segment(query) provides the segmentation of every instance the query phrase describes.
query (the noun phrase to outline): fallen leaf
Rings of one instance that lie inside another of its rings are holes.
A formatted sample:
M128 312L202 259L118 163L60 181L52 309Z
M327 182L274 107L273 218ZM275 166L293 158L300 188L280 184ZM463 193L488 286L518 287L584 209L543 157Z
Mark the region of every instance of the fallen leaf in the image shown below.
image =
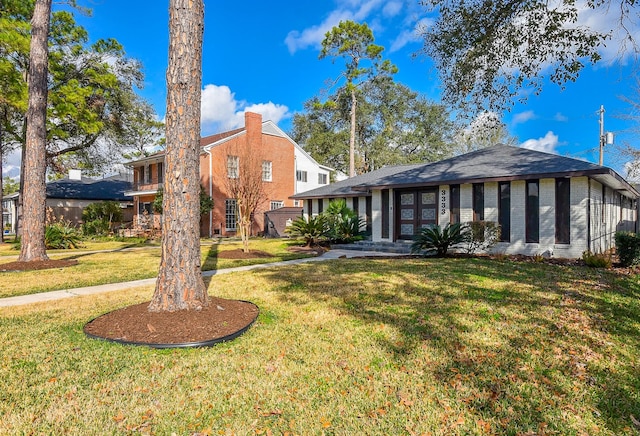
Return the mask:
M120 413L112 418L116 422L122 422L125 418L125 416L121 413Z
M156 328L152 325L151 324L147 324L147 329L152 333L156 332Z

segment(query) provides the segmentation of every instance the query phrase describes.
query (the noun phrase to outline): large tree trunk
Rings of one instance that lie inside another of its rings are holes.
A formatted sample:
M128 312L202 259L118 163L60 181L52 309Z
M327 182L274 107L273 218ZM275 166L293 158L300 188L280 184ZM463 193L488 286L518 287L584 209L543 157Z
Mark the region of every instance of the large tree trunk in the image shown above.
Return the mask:
M352 86L351 91L351 101L352 99L351 110L350 143L349 158L349 177L355 177L355 145L356 123L356 107L357 101L355 87Z
M169 311L199 309L208 304L208 296L201 274L199 222L200 218L199 201L200 186L199 163L202 46L204 19L204 6L202 0L170 0L170 12L169 27L170 33L169 62L167 74L166 149L162 225L162 251L159 273L153 298L149 306L149 311Z
M25 151L24 172L20 177L24 179L23 198L23 230L21 238L21 252L18 260L22 262L47 260L45 241L45 223L46 189L45 183L46 169L46 142L47 134L46 130L48 55L48 38L51 8L52 0L36 0L32 21L28 86L29 91Z

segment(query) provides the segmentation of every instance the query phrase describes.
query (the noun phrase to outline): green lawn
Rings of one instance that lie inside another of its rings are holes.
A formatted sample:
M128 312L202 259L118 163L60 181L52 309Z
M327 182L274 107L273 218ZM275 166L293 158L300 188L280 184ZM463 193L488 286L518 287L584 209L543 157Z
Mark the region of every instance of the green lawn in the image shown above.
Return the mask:
M42 271L0 272L0 298L37 293L47 291L129 281L155 277L158 271L161 251L159 245L146 243L105 241L84 243L82 248L71 250L52 250L47 252L51 259L78 259L78 265L61 269ZM250 249L270 253L272 257L249 259L230 259L218 258L218 252L223 251L240 249L241 245L240 241L225 241L221 243L217 241L203 240L201 248L203 270L210 270L273 262L306 257L309 255L289 252L286 248L298 243L290 240L270 239L255 239L250 242ZM12 257L0 255L0 269L2 263L14 261L18 251L3 247L3 253L11 253ZM105 252L95 250L113 250Z
M83 325L94 317L122 306L151 299L151 287L0 310L0 434L287 434L577 435L638 435L633 419L640 420L640 285L638 277L585 268L471 259L399 259L387 260L341 259L332 261L216 276L207 281L211 295L254 301L262 310L257 323L236 341L205 349L161 350L125 346L87 339L82 332Z

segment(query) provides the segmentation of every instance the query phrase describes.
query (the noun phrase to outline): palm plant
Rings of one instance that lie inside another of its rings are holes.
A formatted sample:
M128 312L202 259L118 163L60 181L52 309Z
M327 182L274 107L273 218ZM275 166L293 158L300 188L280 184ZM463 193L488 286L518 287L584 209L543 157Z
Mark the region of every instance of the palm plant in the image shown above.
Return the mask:
M348 208L344 199L338 199L330 202L324 214L328 223L329 231L329 237L332 241L349 242L358 238L361 234L360 228L364 225L364 220L358 216L354 210Z
M299 237L304 239L307 247L320 244L318 243L327 238L329 228L327 220L325 216L321 214L321 215L305 217L300 217L293 221L285 230L285 232L294 237Z
M468 231L467 226L458 223L448 224L443 228L438 225L434 225L423 228L414 236L414 240L411 246L411 253L417 253L426 250L427 252L435 250L437 258L446 256L448 250L454 246L467 241L468 235Z

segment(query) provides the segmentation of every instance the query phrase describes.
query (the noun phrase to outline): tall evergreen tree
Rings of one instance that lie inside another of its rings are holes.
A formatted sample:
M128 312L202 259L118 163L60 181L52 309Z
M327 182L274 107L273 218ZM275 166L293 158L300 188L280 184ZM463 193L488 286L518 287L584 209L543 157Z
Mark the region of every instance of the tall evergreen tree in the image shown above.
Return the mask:
M199 226L200 213L199 196L200 189L199 162L202 47L204 24L204 6L202 0L170 0L169 11L169 62L167 73L166 144L162 226L163 230L160 268L153 297L149 307L149 311L197 310L209 304L209 298L202 278L200 257Z

